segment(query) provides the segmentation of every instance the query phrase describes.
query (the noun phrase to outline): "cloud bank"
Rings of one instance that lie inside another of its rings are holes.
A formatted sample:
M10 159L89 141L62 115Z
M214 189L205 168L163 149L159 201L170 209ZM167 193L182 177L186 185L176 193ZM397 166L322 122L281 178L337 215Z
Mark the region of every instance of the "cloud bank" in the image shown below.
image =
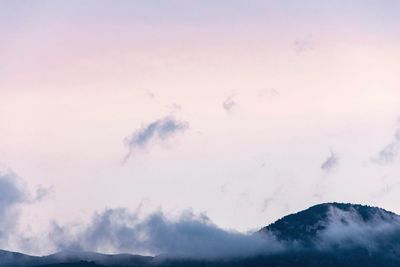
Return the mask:
M124 158L123 162L127 161L135 150L139 150L144 149L152 143L157 141L162 142L167 140L171 138L178 133L187 130L189 127L189 123L185 121L181 121L177 120L174 117L168 116L150 123L135 131L129 136L124 139L124 143L128 148L129 150L127 154Z
M272 231L257 232L252 234L223 229L212 223L208 217L202 214L196 215L189 211L183 213L178 216L172 217L160 212L155 212L143 217L138 211L131 211L125 208L107 209L101 212L96 213L88 223L60 224L54 222L46 234L30 239L42 249L46 246L51 252L64 251L91 251L105 253L125 253L151 255L163 255L170 258L209 259L227 259L249 257L259 255L282 255L295 251L299 252L316 251L327 253L361 248L371 253L385 253L389 249L393 255L400 255L400 216L379 209L375 209L366 211L353 209L345 210L330 206L326 213L317 213L314 221L306 220L304 227L296 228L296 234L291 235L290 224L284 234L293 238L283 238ZM309 238L304 239L303 233L297 236L298 231L305 231ZM304 243L303 240L310 240L312 243ZM296 219L304 220L304 216Z
M49 236L55 250L98 251L96 252L145 254L156 255L165 254L171 257L183 257L197 259L210 259L244 257L259 255L267 255L306 250L313 248L324 252L362 248L372 253L381 251L389 248L400 254L400 217L392 213L377 209L370 213L361 212L354 209L344 210L331 206L326 217L306 226L305 230L313 228L318 230L311 236L312 246L306 245L301 240L291 239L278 239L273 232L260 232L253 234L248 234L225 230L212 223L205 215L195 215L191 212L185 212L175 218L168 217L163 212L158 212L142 217L137 213L123 208L117 209L108 209L100 213L96 213L89 224L75 228L70 225L62 226L55 224Z
M270 253L280 250L280 245L272 236L268 235L264 236L239 233L239 232L223 230L214 224L204 215L197 216L190 212L185 212L175 219L171 219L161 212L157 212L141 218L138 214L122 209L108 209L101 213L97 213L88 225L79 229L74 229L68 226L55 225L50 235L54 246L56 250L68 249L89 251L114 252L140 253L157 255L164 254L171 256L193 258L220 258L249 256L264 253Z

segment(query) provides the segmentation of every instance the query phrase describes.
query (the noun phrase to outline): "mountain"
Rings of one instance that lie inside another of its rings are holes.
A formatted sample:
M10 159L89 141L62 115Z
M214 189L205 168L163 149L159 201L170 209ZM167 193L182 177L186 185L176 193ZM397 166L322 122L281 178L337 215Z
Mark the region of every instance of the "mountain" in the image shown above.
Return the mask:
M66 250L51 255L39 257L37 256L32 256L19 253L4 251L0 251L0 267L38 266L55 266L96 266L148 266L155 257L126 254L117 254L111 255L92 252L87 252Z
M24 254L20 253L7 251L4 250L0 250L0 266L18 266L29 265L34 262L37 259L41 257L37 257Z
M373 227L374 225L391 224L398 224L400 227L400 216L394 213L380 208L354 204L336 203L323 203L311 207L297 213L288 215L261 229L258 233L273 233L280 241L296 241L306 245L310 245L318 239L318 234L328 230L333 224L340 225L342 230L346 229L355 224L361 228Z
M126 254L117 254L111 255L92 252L72 251L67 250L58 253L52 254L48 256L44 257L46 262L50 263L67 262L91 262L103 265L115 265L124 264L124 266L142 266L150 264L154 257Z
M161 256L152 257L126 254L109 255L91 252L64 251L51 255L40 257L5 251L0 251L0 267L73 267L126 267L130 266L141 267L237 267L241 266L252 267L264 266L269 267L360 267L400 267L400 215L379 208L360 205L337 203L323 203L284 217L271 224L260 229L255 235L274 237L283 249L273 253L267 253L249 257L222 259L190 259Z

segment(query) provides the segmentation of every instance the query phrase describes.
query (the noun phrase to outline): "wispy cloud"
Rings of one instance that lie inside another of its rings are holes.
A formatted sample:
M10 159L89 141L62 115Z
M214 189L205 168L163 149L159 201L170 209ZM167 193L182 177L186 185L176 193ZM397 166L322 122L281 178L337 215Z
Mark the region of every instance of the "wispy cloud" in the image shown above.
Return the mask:
M171 116L168 116L150 123L135 131L129 136L124 139L124 143L128 148L129 150L126 156L124 157L123 162L127 161L135 150L140 150L145 148L155 141L165 141L169 139L179 132L183 132L189 128L189 123L185 121L180 121Z
M378 155L372 158L371 159L372 162L384 165L387 164L394 162L394 161L400 152L400 121L397 123L399 124L391 142L384 147L378 154Z
M273 191L272 195L264 199L261 209L261 212L265 212L268 208L275 200L278 197L282 190L283 186L282 185L278 187Z
M176 112L181 111L183 107L180 105L176 103L172 103L172 104L167 106L167 107L173 115Z
M278 89L277 91L275 88L270 88L272 89L263 89L259 91L258 96L261 97L268 96L275 97L279 95Z
M33 197L33 201L37 201L39 202L46 199L47 198L54 192L54 188L52 187L47 187L39 186L36 190L36 194L34 198Z
M146 91L146 94L150 99L154 100L155 98L155 94L154 93L150 91Z
M334 153L332 149L330 149L330 154L321 165L320 167L321 169L322 170L326 172L330 172L335 169L338 165L338 156Z
M233 99L232 95L231 97L230 95L227 99L226 98L222 104L222 107L228 112L230 112L237 104Z
M300 53L312 50L314 49L314 39L312 35L308 34L308 35L301 37L297 38L294 42L293 45L296 52Z

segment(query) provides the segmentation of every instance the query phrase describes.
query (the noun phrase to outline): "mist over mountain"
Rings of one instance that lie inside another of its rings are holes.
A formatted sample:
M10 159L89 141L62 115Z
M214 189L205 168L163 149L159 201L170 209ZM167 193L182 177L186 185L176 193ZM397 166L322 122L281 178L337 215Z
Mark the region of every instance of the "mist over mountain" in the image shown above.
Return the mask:
M281 241L308 247L308 246L322 248L331 245L337 247L364 246L369 249L374 249L378 245L382 243L378 242L384 236L386 241L389 236L398 235L400 228L400 216L394 213L378 208L360 205L337 203L324 203L300 212L286 216L267 226L261 229L258 233L272 233Z
M380 208L352 204L332 203L327 203L314 206L300 212L286 216L252 234L258 239L267 238L264 249L258 250L256 254L224 254L219 257L208 257L206 253L198 256L169 253L156 256L146 256L123 254L109 255L79 250L66 250L46 256L40 257L5 251L0 252L0 266L4 267L35 266L52 266L56 267L67 266L135 266L139 267L156 266L164 267L183 266L271 266L289 266L293 267L302 266L375 266L389 267L394 266L400 266L400 216ZM230 247L229 242L250 242L246 239L235 239L225 238L225 246ZM200 244L197 240L185 240L189 242ZM182 240L176 239L169 242L182 242ZM271 240L276 243L271 247ZM215 234L222 234L217 230ZM180 245L175 245L178 249Z

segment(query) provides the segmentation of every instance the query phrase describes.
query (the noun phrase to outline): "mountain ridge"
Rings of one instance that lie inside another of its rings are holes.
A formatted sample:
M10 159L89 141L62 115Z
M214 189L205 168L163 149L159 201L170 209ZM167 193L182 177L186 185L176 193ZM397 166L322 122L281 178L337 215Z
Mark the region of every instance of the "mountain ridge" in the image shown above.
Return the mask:
M147 256L128 254L105 254L87 251L66 250L45 256L33 256L11 251L0 250L0 267L67 267L71 266L90 267L126 267L130 266L141 267L236 267L240 266L255 267L261 266L282 267L291 267L304 266L316 267L320 266L329 267L333 266L352 267L363 265L365 267L389 267L400 266L400 216L393 212L380 208L366 205L332 202L315 205L299 212L287 215L264 227L255 233L259 235L270 234L286 247L282 250L275 253L262 254L244 257L217 259L197 259L164 255L156 256Z

